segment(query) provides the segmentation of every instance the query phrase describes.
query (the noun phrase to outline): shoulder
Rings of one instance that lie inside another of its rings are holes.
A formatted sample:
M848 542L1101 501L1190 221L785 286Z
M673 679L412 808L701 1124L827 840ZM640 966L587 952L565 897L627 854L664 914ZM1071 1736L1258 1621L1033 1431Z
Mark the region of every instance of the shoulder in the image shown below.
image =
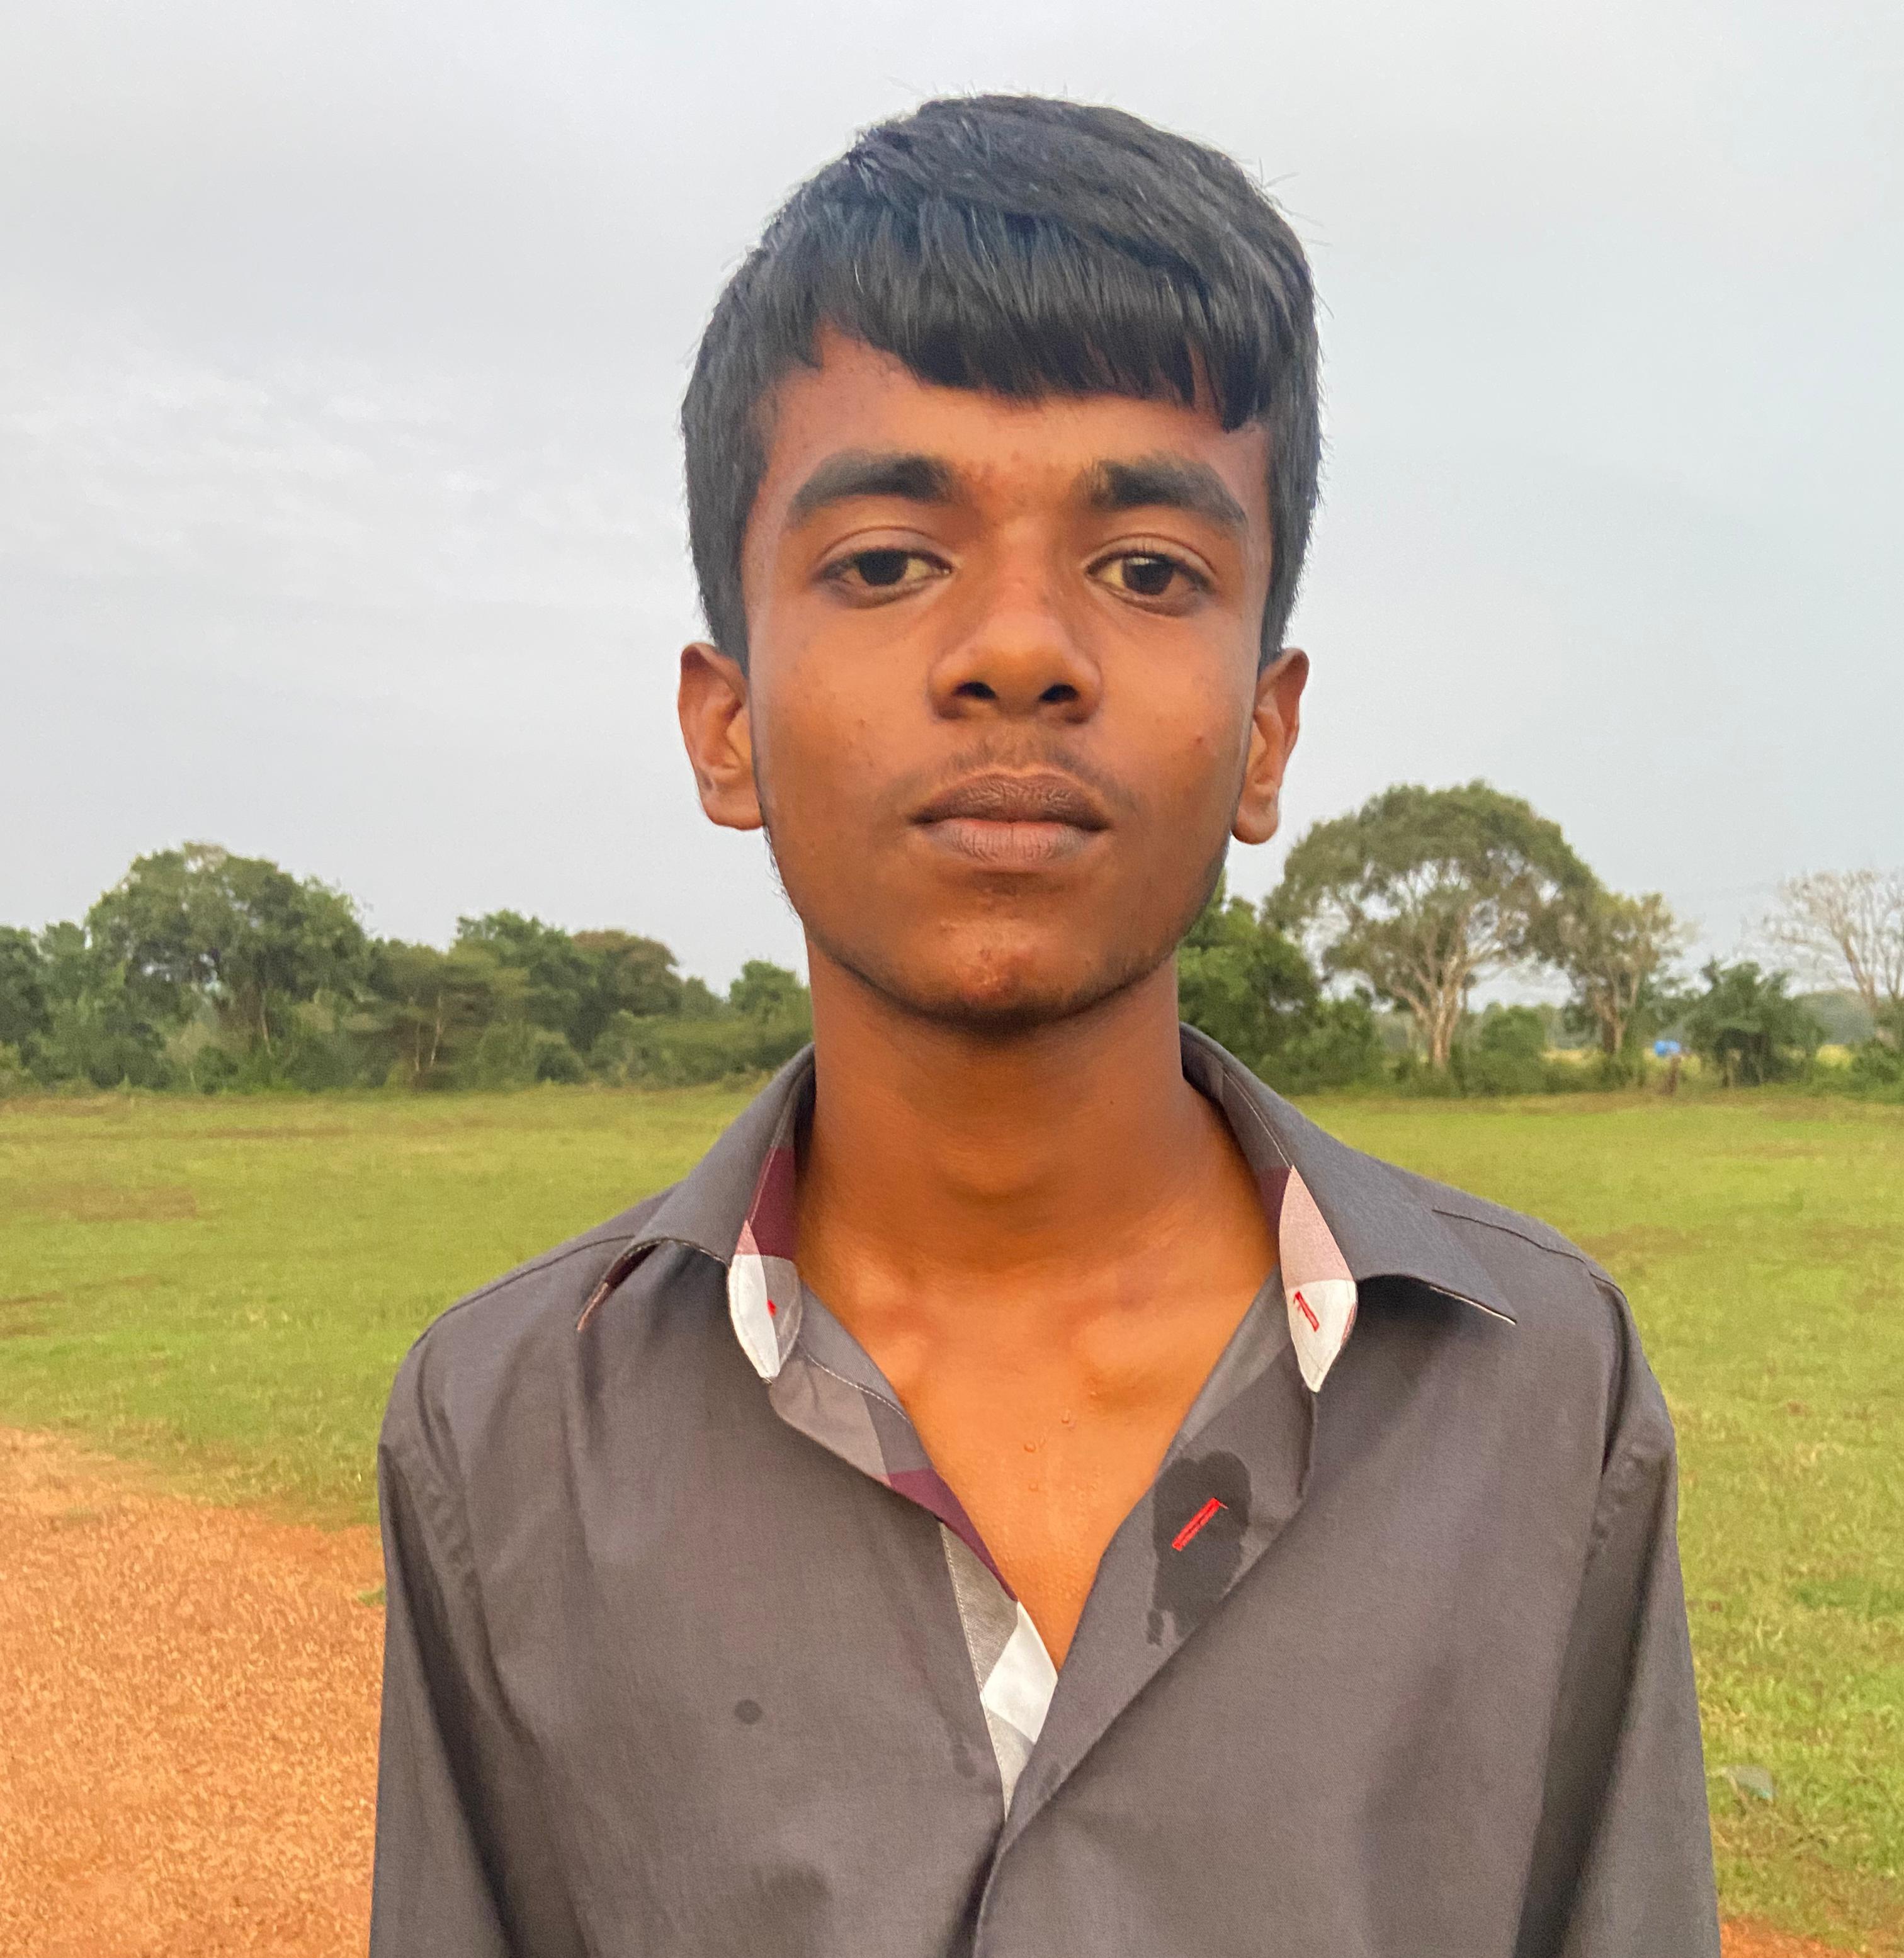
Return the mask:
M447 1307L416 1338L398 1369L389 1398L380 1442L384 1453L439 1458L455 1445L455 1434L480 1426L515 1389L549 1374L549 1362L563 1362L575 1343L578 1324L594 1291L673 1192L661 1191L486 1283Z
M1614 1278L1596 1260L1554 1227L1543 1220L1395 1165L1382 1165L1408 1199L1424 1209L1520 1305L1538 1317L1584 1310L1597 1317L1601 1302L1620 1295Z
M1609 1467L1615 1453L1656 1460L1671 1456L1674 1436L1665 1399L1645 1354L1628 1298L1614 1277L1601 1263L1554 1227L1542 1220L1393 1165L1383 1165L1398 1184L1490 1278L1514 1322L1510 1339L1519 1386L1538 1406L1590 1398L1603 1418L1604 1459Z

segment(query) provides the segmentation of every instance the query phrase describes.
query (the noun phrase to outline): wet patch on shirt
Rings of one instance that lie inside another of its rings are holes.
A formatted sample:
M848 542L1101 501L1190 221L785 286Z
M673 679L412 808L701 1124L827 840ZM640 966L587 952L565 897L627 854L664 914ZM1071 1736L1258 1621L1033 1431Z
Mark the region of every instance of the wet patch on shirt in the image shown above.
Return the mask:
M758 1723L763 1718L763 1709L758 1702L750 1698L744 1698L737 1703L733 1709L734 1717L743 1725L751 1726Z
M1179 1459L1164 1469L1154 1491L1152 1510L1155 1578L1147 1635L1152 1646L1162 1643L1167 1617L1177 1637L1185 1636L1225 1592L1240 1570L1251 1506L1248 1469L1237 1455L1221 1450Z

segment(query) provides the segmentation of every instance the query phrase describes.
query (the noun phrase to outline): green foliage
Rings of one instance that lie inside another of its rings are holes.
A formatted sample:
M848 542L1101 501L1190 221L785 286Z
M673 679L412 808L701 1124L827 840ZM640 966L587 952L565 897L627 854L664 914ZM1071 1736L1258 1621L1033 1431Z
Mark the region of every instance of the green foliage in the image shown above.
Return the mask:
M27 1093L36 1085L17 1047L10 1044L0 1043L0 1098Z
M733 1010L758 1022L798 1017L804 1012L811 1017L805 989L794 972L765 961L748 961L728 990L727 1003Z
M352 901L331 887L207 844L141 857L93 908L84 926L63 923L40 934L0 929L0 1043L8 1091L17 1077L44 1085L166 1088L203 1094L383 1087L492 1090L599 1079L615 1084L718 1082L776 1068L810 1038L810 1000L797 974L764 961L749 961L724 998L677 971L673 952L657 940L614 928L573 933L506 909L462 920L450 948L364 937Z
M625 1012L639 1016L673 1015L683 1012L689 987L706 987L699 979L684 982L676 971L674 955L661 942L616 929L578 932L572 940L577 949L590 961L590 976L575 1019L564 1030L578 1052L588 1053L614 1015Z
M1715 1066L1726 1086L1756 1085L1796 1078L1804 1072L1820 1041L1822 1028L1804 1005L1788 995L1789 975L1782 971L1766 974L1750 960L1726 966L1714 958L1701 970L1705 989L1686 1001L1682 1022L1687 1043L1694 1052Z
M359 979L369 947L352 899L315 879L298 880L267 860L236 857L217 845L198 843L136 859L122 881L97 900L86 920L88 944L119 973L131 1007L148 1026L184 1020L201 999L212 1005L228 1034L244 1045L269 1048L288 1028L294 1006L327 992L349 993Z
M17 1052L49 1030L48 1004L43 959L39 943L32 933L17 927L0 927L0 1044Z
M1904 1100L1904 1050L1874 1038L1855 1049L1846 1072L1845 1086L1853 1092L1877 1098Z
M1266 1082L1283 1091L1299 1092L1370 1080L1380 1075L1381 1053L1380 1038L1366 1000L1326 998L1302 950L1241 898L1228 899L1221 883L1177 950L1179 1010L1182 1019L1223 1044Z
M679 1011L682 1017L692 1019L718 1018L725 1003L699 976L690 976L683 983Z
M1573 982L1567 1018L1573 1029L1592 1036L1609 1061L1633 1053L1661 1025L1668 1002L1668 968L1684 945L1686 933L1659 893L1632 897L1589 886L1569 892L1548 909L1538 933L1546 955Z
M623 1013L610 1023L590 1058L599 1077L616 1086L685 1087L738 1080L777 1069L811 1039L810 1012L803 986L797 1000L781 1011L758 1015L727 1009L714 1014L641 1018Z
M495 990L492 1014L497 1017L518 1018L529 1025L559 1033L573 1041L592 1019L595 1031L607 1015L595 1013L599 966L567 932L506 909L477 918L460 917L453 951L488 963Z
M574 1084L587 1078L587 1069L564 1034L553 1028L537 1026L519 1017L498 1019L483 1028L457 1076L458 1085L489 1091L524 1087L547 1082Z
M1292 849L1269 914L1282 928L1319 939L1324 972L1359 977L1379 1000L1403 1006L1413 1017L1429 1064L1445 1067L1475 981L1513 965L1551 957L1547 924L1553 908L1592 889L1595 880L1554 823L1538 816L1526 803L1478 781L1447 790L1396 784L1373 797L1355 813L1313 826Z
M1879 1023L1855 992L1845 991L1814 991L1795 995L1818 1020L1826 1042L1854 1047L1875 1038Z
M134 1087L205 1094L344 1089L484 1090L575 1082L683 1086L732 1080L777 1068L811 1036L811 1000L794 971L750 960L723 996L679 970L667 946L615 928L571 932L513 910L462 918L449 949L365 936L353 900L331 886L205 843L141 857L79 924L0 932L0 1089ZM1801 1072L1818 1035L1777 977L1744 984L1744 966L1693 1001L1668 997L1658 956L1677 931L1659 901L1601 892L1553 825L1481 783L1452 790L1397 787L1301 840L1278 893L1259 910L1217 891L1179 948L1180 1011L1278 1088L1294 1094L1390 1080L1402 1092L1500 1095L1624 1085L1644 1076L1639 1036L1670 1012L1690 1015L1686 1031L1728 1081L1779 1080ZM1604 1051L1595 1066L1556 1060L1532 1042L1541 1009L1493 1009L1470 1026L1464 1003L1474 977L1509 955L1562 962L1576 980L1570 1023L1594 1022ZM1817 1086L1881 1098L1902 1092L1889 1044L1820 1074ZM1374 1002L1404 1003L1421 1044L1389 1066ZM1630 976L1617 1041L1590 994L1610 963ZM1408 947L1428 961L1437 990L1410 990ZM1359 973L1367 990L1342 998L1328 981ZM1292 931L1300 927L1321 946L1320 974Z
M448 950L396 940L380 941L373 947L363 1000L351 1025L363 1045L369 1069L375 1078L412 1088L438 1088L456 1086L468 1069L486 1029L505 1019L521 1020L527 981L519 968L503 965L491 948L459 941Z
M43 1083L82 1082L99 1088L168 1085L172 1072L165 1057L163 1030L141 1009L141 1003L122 966L110 960L78 924L63 922L47 927L38 940L46 1003L45 1030L29 1041L24 1052L32 1072Z
M1491 1003L1451 1053L1449 1073L1461 1093L1484 1096L1529 1095L1598 1085L1576 1064L1548 1060L1548 1029L1546 1018L1539 1009L1525 1005L1508 1006Z

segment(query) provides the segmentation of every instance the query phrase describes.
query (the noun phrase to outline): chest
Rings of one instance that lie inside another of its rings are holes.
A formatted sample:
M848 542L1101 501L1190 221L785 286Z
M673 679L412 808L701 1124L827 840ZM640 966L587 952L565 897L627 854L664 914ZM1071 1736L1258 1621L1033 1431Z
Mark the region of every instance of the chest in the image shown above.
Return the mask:
M1026 1606L1054 1662L1062 1665L1107 1545L1152 1486L1167 1449L1241 1315L1242 1305L1186 1327L1175 1341L1139 1336L1108 1352L1084 1346L1009 1360L977 1353L911 1364L895 1385L930 1459L958 1497L1008 1583Z

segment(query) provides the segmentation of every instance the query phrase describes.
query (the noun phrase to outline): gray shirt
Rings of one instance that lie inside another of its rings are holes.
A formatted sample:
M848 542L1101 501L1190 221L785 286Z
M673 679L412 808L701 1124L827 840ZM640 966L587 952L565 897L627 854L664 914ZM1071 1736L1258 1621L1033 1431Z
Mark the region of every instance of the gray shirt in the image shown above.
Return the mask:
M1277 1226L1281 1258L1104 1559L1060 1671L870 1358L800 1283L792 1231L794 1130L813 1082L810 1055L790 1063L683 1182L463 1301L417 1342L394 1386L379 1459L388 1604L372 1957L749 1953L749 1958L1137 1958L1325 1951L1335 1958L1716 1958L1719 1949L1697 1714L1675 1545L1672 1430L1622 1297L1604 1272L1549 1228L1358 1154L1326 1136L1214 1045L1186 1030L1185 1072L1225 1113Z

